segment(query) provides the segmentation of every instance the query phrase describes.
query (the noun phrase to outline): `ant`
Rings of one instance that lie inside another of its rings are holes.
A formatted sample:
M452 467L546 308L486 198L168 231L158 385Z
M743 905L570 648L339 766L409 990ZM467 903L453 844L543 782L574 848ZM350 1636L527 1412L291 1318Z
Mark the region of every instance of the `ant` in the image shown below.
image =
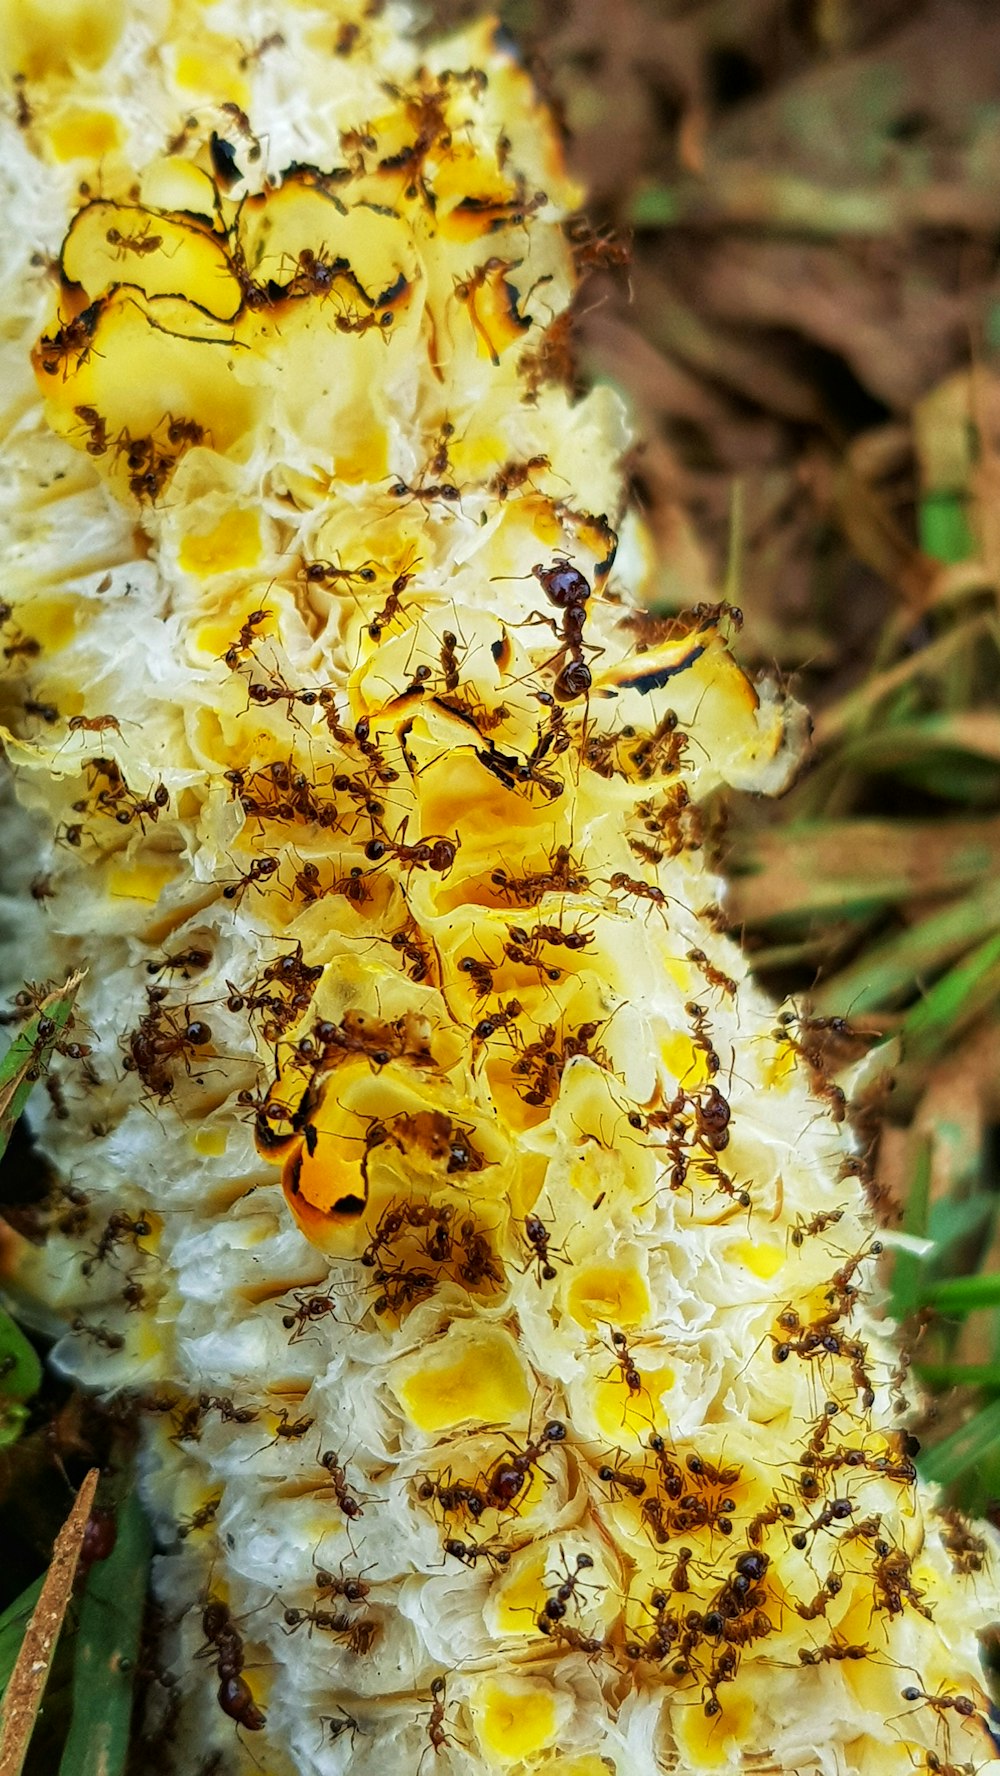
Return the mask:
M124 1070L136 1072L148 1092L163 1102L173 1093L174 1080L166 1062L179 1056L190 1074L189 1055L212 1041L212 1031L204 1021L190 1018L185 1007L183 1023L176 1012L163 1006L162 1001L167 989L161 987L147 988L148 1009L128 1039L129 1050L123 1061Z
M250 886L258 886L272 876L279 868L279 860L272 856L265 856L252 860L248 871L223 888L223 898L239 905Z
M171 972L179 972L183 979L188 979L191 972L199 971L208 966L212 959L211 952L194 947L186 951L166 955L162 961L149 961L146 965L146 973L155 975Z
M101 311L100 302L94 302L75 317L61 324L53 334L42 336L38 346L39 358L43 372L47 375L54 375L62 368L64 381L68 375L72 358L76 357L78 369L88 361Z
M953 1709L960 1718L969 1718L978 1715L978 1709L973 1699L963 1694L948 1696L939 1694L933 1695L916 1686L908 1686L901 1691L902 1699L911 1702L924 1701L939 1714Z
M116 1211L110 1216L96 1247L82 1262L82 1271L85 1276L92 1275L97 1266L108 1259L118 1244L127 1239L133 1240L138 1247L139 1239L149 1237L153 1230L151 1222L144 1217L133 1220L125 1211Z
M611 1489L612 1497L616 1496L619 1489L636 1499L643 1498L647 1490L647 1482L643 1476L628 1470L618 1463L605 1462L597 1470L597 1478Z
M835 1662L862 1660L869 1656L870 1649L864 1645L849 1645L835 1639L817 1648L800 1648L798 1655L801 1664L811 1666Z
M582 1582L580 1577L581 1573L592 1569L594 1565L593 1557L585 1552L579 1552L576 1557L575 1567L572 1574L566 1566L566 1575L557 1586L553 1595L548 1598L537 1621L538 1627L544 1632L549 1633L552 1623L563 1620L567 1612L567 1605L571 1600L575 1602L577 1586ZM563 1556L564 1568L566 1564Z
M329 1314L335 1314L336 1309L332 1294L311 1294L305 1289L293 1291L293 1299L296 1304L294 1313L286 1313L282 1318L282 1327L292 1332L289 1343L295 1343L305 1337L307 1327Z
M219 1600L210 1599L203 1610L202 1625L208 1647L214 1650L220 1682L217 1697L222 1711L249 1731L263 1730L266 1717L255 1703L248 1684L243 1676L244 1654L243 1642L232 1620L227 1606Z
M371 1588L369 1584L359 1577L349 1577L337 1576L324 1569L316 1569L316 1587L318 1592L327 1597L341 1597L348 1603L361 1603L369 1596Z
M68 720L68 727L70 732L103 733L109 731L121 735L121 728L119 719L109 713L101 716L89 717L81 715L75 715Z
M103 1324L95 1325L87 1323L77 1316L71 1323L71 1329L75 1334L88 1337L101 1348L109 1352L118 1352L125 1348L126 1341L124 1337Z
M176 418L168 413L167 437L170 444L177 446L195 446L201 444L207 435L204 427L194 419L183 417Z
M611 1340L616 1361L620 1369L623 1381L630 1395L635 1397L642 1393L643 1389L642 1379L629 1350L628 1341L623 1331L611 1329Z
M88 454L95 457L105 455L110 445L110 441L107 434L107 422L96 407L89 405L75 405L74 412L88 434L88 441L85 447Z
M455 1538L447 1538L444 1543L444 1551L472 1569L479 1559L485 1559L490 1566L502 1569L509 1565L511 1555L509 1550L502 1548L493 1548L485 1544L465 1543Z
M314 1417L304 1415L290 1420L287 1407L282 1407L277 1415L274 1438L262 1447L269 1448L282 1440L289 1441L298 1440L307 1434L315 1421Z
M819 1212L806 1223L798 1217L790 1236L792 1245L799 1249L806 1239L825 1231L830 1227L836 1225L842 1219L845 1211L842 1207L831 1211Z
M553 1281L557 1274L550 1251L551 1235L541 1218L532 1212L525 1216L524 1229L525 1238L531 1250L531 1262L537 1266L536 1275L539 1288L543 1281Z
M668 897L660 887L632 877L623 872L616 872L610 877L609 886L612 892L626 892L640 899L645 899L661 908L665 907Z
M223 1396L215 1396L202 1392L197 1400L202 1416L213 1410L219 1411L221 1422L244 1425L257 1421L260 1416L259 1410L252 1407L237 1407L231 1398Z
M427 1735L436 1755L447 1742L447 1735L444 1728L446 1679L440 1675L432 1681L430 1688L432 1703L431 1715L427 1727Z
M349 1521L360 1517L363 1513L362 1505L348 1490L345 1470L336 1453L332 1449L319 1454L319 1464L327 1473L341 1511Z
M243 623L236 642L230 645L222 657L226 666L232 671L238 668L241 657L252 650L255 639L255 632L272 613L268 608L260 608L251 612Z
M561 624L551 623L555 633L562 645L554 660L563 662L553 687L553 693L559 702L569 702L586 695L592 684L591 672L584 659L582 636L587 614L587 601L591 594L590 584L567 559L559 559L551 568L537 563L532 569L550 602L563 612Z
M494 367L499 367L500 359L486 326L479 314L476 304L476 298L490 278L499 279L522 264L522 260L507 261L492 255L473 270L466 279L454 279L454 295L456 300L467 308L475 336L481 344Z
M336 585L342 583L349 585L356 581L365 584L372 584L377 578L376 568L367 561L355 568L346 568L319 558L306 563L304 567L304 578L310 583Z
M512 1506L534 1466L538 1465L552 1444L563 1442L566 1436L566 1427L560 1420L550 1420L544 1426L537 1442L531 1443L522 1451L501 1456L494 1465L486 1479L485 1494L487 1503L498 1509Z
M736 981L713 965L701 949L693 949L687 952L687 959L698 967L705 979L707 984L719 990L732 999L738 990Z
M105 231L107 243L116 249L115 257L122 260L129 251L139 257L144 257L161 248L163 243L162 235L148 234L148 223L146 233L126 234L114 226Z
M401 865L428 867L435 872L445 874L450 871L455 861L459 841L437 836L430 840L424 839L412 844L405 843L405 834L410 816L406 816L392 839L385 835L380 838L373 838L365 847L365 855L371 862L378 862L388 853L392 854Z
M190 1535L214 1523L224 1495L220 1493L210 1499L190 1516L182 1520L178 1525L178 1537L185 1540Z
M550 459L544 455L536 455L521 462L512 460L505 463L496 472L488 485L488 489L494 496L503 501L513 492L522 488L528 483L533 472L548 470L551 466Z
M469 976L477 999L484 999L494 994L494 971L497 965L466 955L459 960L458 969Z

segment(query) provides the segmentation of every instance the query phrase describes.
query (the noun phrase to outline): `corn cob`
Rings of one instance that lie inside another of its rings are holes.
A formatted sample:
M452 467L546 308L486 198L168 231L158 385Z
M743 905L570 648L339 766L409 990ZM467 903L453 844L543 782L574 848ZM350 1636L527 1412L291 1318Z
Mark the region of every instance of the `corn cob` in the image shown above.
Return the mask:
M624 492L625 417L608 388L575 400L568 319L588 241L550 120L491 24L421 50L397 8L64 2L57 25L35 0L0 7L11 99L3 149L4 724L25 839L9 871L24 892L25 953L89 972L39 1139L65 1181L44 1248L17 1249L13 1286L64 1318L55 1362L141 1417L145 1494L161 1539L156 1588L171 1625L155 1758L185 1775L264 1768L273 1776L428 1772L648 1776L661 1771L994 1772L975 1634L997 1614L992 1545L918 1483L904 1418L904 1361L871 1293L879 1247L853 1136L800 1017L767 1003L720 924L717 882L701 854L703 803L721 785L778 791L799 758L802 718L771 683L749 681L728 648L739 614L721 605L654 622L637 605L649 549Z

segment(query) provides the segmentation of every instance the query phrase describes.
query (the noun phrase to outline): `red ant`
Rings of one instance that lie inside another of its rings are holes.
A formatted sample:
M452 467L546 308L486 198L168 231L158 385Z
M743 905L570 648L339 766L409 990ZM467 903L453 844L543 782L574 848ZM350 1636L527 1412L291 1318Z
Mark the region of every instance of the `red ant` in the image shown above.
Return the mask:
M454 279L454 294L457 301L467 307L474 334L484 347L494 367L499 367L500 359L484 323L477 310L476 299L488 279L502 277L522 264L522 260L508 261L492 255L473 271L466 279Z
M436 1755L447 1742L447 1735L444 1728L445 1710L445 1699L446 1679L440 1675L432 1681L430 1688L432 1703L431 1715L427 1727L427 1735Z
M147 233L125 234L115 226L106 231L106 241L116 249L115 257L121 259L130 251L140 258L161 249L163 242L162 236Z
M458 847L458 841L438 836L429 840L423 839L414 844L407 844L404 837L409 817L406 816L393 839L384 834L381 838L373 838L365 847L365 855L371 862L378 862L388 853L392 854L401 865L426 867L444 875L453 867Z
M268 608L261 608L251 612L243 623L236 641L229 646L222 657L225 664L232 671L238 668L241 657L252 650L255 639L255 632L272 613Z
M368 625L369 638L375 641L380 639L383 629L400 615L402 594L414 576L414 568L419 565L419 561L411 561L409 568L400 571L392 583L389 596L383 609Z

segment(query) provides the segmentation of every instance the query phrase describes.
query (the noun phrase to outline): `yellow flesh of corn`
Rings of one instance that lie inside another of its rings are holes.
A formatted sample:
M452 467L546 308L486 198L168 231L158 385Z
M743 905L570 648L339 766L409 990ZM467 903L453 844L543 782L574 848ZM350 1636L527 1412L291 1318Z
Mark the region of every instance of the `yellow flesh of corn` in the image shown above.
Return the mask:
M780 789L797 758L798 715L734 664L724 606L657 623L637 611L648 547L623 495L624 418L607 388L574 402L566 386L574 262L564 222L580 200L527 78L488 24L422 53L393 8L2 1L0 27L11 95L3 149L4 724L26 835L12 872L36 890L26 956L53 976L86 963L84 1059L68 1057L40 1140L85 1204L57 1203L45 1252L25 1248L13 1283L74 1323L55 1353L66 1372L144 1407L145 1492L165 1549L156 1573L177 1685L158 1749L180 1771L648 1776L660 1771L992 1771L975 1635L997 1613L991 1547L918 1486L900 1412L901 1360L868 1295L878 1249L851 1138L794 1017L780 1023L719 927L699 808L719 785Z

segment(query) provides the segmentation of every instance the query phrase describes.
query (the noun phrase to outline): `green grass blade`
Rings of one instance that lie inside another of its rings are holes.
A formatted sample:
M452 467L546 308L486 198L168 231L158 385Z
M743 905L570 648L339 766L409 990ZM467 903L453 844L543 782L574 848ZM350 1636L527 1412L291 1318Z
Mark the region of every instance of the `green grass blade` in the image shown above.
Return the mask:
M935 1308L943 1314L960 1314L981 1308L1000 1306L1000 1274L993 1273L944 1279L927 1285L921 1292L921 1303Z
M970 949L977 942L1000 928L1000 880L989 880L980 889L916 922L907 929L866 948L859 960L836 974L810 996L817 1012L823 1015L844 1015L849 1007L854 1016L891 1005L901 997L912 994L914 981L932 975Z
M930 988L921 1002L907 1013L899 1032L906 1061L927 1064L952 1044L957 1034L1000 996L1000 935L999 931L986 938Z
M1000 1400L987 1406L958 1430L921 1456L919 1465L924 1478L929 1481L947 1484L983 1461L995 1456L1000 1445Z
M108 1559L93 1565L81 1605L75 1647L72 1718L60 1765L60 1776L122 1776L128 1755L134 1677L145 1601L151 1549L151 1535L134 1487L120 1506L115 1547Z
M914 1364L922 1382L934 1386L961 1386L1000 1389L1000 1362L982 1364L942 1363Z
M76 974L69 978L62 989L55 990L43 999L36 1013L14 1039L0 1063L0 1155L6 1149L12 1130L24 1109L34 1085L48 1067L55 1042L70 1020L82 975Z
M919 1238L925 1235L931 1182L933 1143L928 1135L919 1142L909 1174L903 1218L903 1231ZM920 1281L926 1260L900 1246L896 1252L893 1268L889 1309L894 1318L904 1319L917 1305L920 1295Z

